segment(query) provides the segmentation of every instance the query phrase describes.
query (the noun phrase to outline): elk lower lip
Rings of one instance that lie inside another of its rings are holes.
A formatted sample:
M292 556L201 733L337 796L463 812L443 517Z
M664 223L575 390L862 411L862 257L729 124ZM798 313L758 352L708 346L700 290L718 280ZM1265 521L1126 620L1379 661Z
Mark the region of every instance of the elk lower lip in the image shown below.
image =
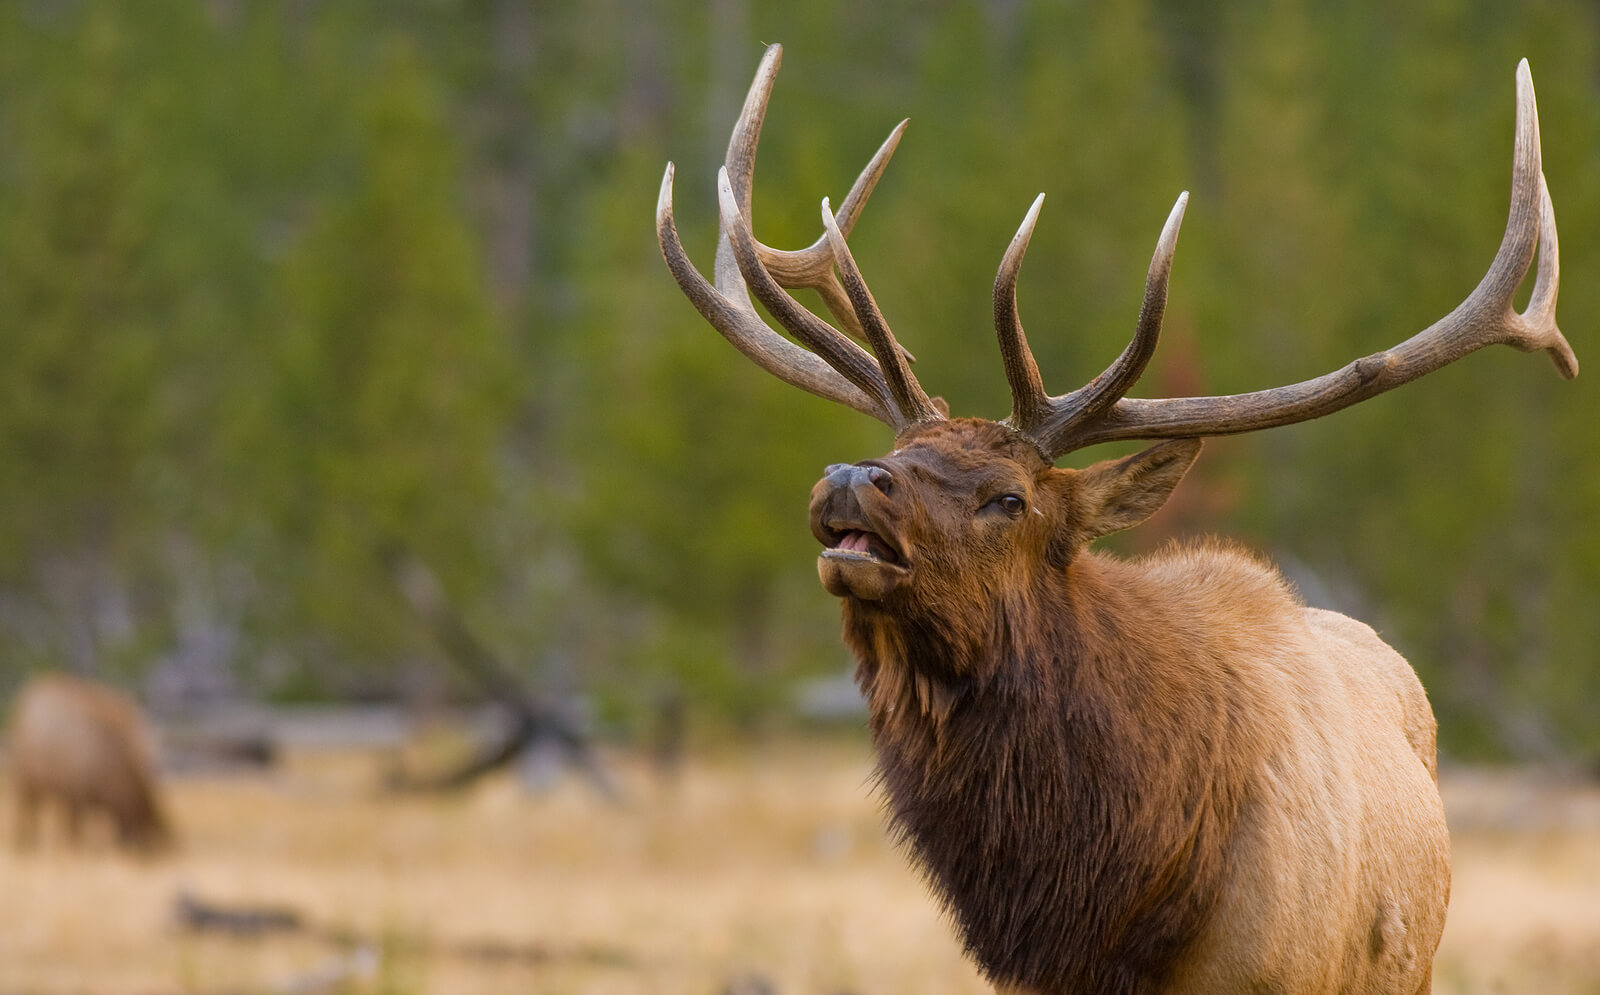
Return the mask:
M845 561L876 563L899 570L906 570L903 565L869 551L860 551L837 548L829 548L823 550L820 555L824 558Z
M865 550L829 548L823 550L817 561L819 578L827 591L838 597L852 597L864 600L879 600L897 587L910 573L909 567L891 562Z

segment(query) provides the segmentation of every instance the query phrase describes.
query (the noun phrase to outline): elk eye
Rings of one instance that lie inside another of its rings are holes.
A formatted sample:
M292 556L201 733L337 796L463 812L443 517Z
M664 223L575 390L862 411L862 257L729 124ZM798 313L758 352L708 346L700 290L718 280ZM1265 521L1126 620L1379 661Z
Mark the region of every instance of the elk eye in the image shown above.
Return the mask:
M1012 517L1020 516L1026 508L1026 504L1023 498L1015 494L1005 494L990 502L991 506L996 506Z

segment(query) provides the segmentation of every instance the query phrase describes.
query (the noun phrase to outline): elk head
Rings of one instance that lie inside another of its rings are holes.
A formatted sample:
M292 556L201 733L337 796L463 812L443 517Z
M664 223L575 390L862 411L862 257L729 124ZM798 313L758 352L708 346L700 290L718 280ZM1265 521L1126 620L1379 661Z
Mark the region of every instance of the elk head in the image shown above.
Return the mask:
M1549 353L1562 377L1575 377L1579 364L1553 319L1559 275L1555 219L1541 169L1536 106L1526 60L1517 70L1517 118L1509 221L1499 251L1476 289L1445 317L1400 344L1301 383L1230 396L1140 399L1126 397L1154 353L1166 302L1168 278L1188 194L1178 195L1154 251L1134 336L1115 363L1084 386L1061 396L1047 394L1018 316L1015 283L1044 195L1034 201L1003 257L994 286L995 323L1014 408L1005 420L954 419L920 387L852 258L845 240L904 132L904 121L890 133L835 212L822 200L823 235L805 250L780 251L755 240L750 222L754 155L782 50L768 47L734 129L718 182L721 224L712 282L691 264L677 236L672 211L673 166L667 167L657 207L657 238L675 281L709 323L756 363L790 384L879 418L896 431L895 451L880 459L829 467L811 498L811 529L824 547L818 564L822 583L852 610L919 614L933 622L955 598L996 604L1043 572L1060 573L1089 541L1143 521L1160 506L1199 453L1198 437L1253 431L1317 418L1395 388L1494 342ZM1169 440L1126 459L1075 470L1055 468L1058 457L1093 444L1132 439ZM788 289L815 289L839 325L831 325L796 302ZM1537 277L1526 310L1516 311L1512 297L1538 255ZM767 325L750 302L752 293L793 339Z
M975 418L923 423L901 434L895 451L884 458L831 466L811 494L811 528L824 547L817 565L822 583L831 594L849 599L855 613L883 612L942 633L945 644L971 644L972 653L957 653L955 660L978 661L982 645L994 645L1004 617L1034 617L1020 602L1043 600L1079 550L1096 538L1142 522L1160 506L1199 453L1198 440L1168 441L1127 459L1102 462L1083 470L1054 468L1031 443L1002 424ZM950 611L956 603L968 606L960 614ZM958 620L968 631L952 631Z

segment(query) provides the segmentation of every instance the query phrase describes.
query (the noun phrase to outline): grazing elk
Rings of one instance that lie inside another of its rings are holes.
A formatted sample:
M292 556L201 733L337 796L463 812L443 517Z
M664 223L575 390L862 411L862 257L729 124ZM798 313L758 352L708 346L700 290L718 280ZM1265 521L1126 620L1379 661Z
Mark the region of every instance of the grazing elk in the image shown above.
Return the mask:
M84 819L99 810L111 819L118 843L130 849L149 852L164 849L171 843L171 833L158 796L153 738L142 713L130 699L102 685L60 674L46 674L31 679L20 692L12 712L7 738L11 772L17 803L17 846L30 847L36 838L40 811L47 803L57 802L64 813L66 837L78 843Z
M1221 541L1182 546L1130 563L1087 549L1096 538L1139 524L1160 506L1200 452L1198 437L1256 430L1317 418L1418 378L1492 342L1549 352L1563 376L1576 376L1577 360L1553 321L1558 279L1555 223L1541 170L1534 93L1525 61L1518 70L1512 201L1506 234L1487 276L1453 312L1403 343L1303 383L1227 397L1128 399L1156 344L1185 196L1179 196L1157 244L1133 341L1104 373L1068 395L1047 395L1017 316L1015 281L1041 202L1036 200L1003 258L994 288L996 325L1014 409L1005 421L952 417L917 384L844 242L903 131L897 126L834 214L823 200L823 237L804 251L776 251L753 238L750 219L755 148L781 54L773 45L761 63L718 176L721 223L713 283L688 261L673 223L669 163L657 208L657 238L675 281L709 323L754 361L786 382L886 421L897 435L887 457L831 466L810 497L823 587L842 599L844 637L855 653L893 826L951 914L970 954L1001 993L1277 992L1426 993L1449 892L1449 841L1436 783L1435 719L1413 670L1363 623L1302 604L1273 567ZM1055 468L1057 458L1096 442L1167 439L1139 454L1078 469ZM815 288L840 329L799 306L785 290ZM1518 314L1511 301L1538 251L1539 266L1528 309ZM753 308L751 292L794 340L777 333ZM871 356L839 330L870 343Z

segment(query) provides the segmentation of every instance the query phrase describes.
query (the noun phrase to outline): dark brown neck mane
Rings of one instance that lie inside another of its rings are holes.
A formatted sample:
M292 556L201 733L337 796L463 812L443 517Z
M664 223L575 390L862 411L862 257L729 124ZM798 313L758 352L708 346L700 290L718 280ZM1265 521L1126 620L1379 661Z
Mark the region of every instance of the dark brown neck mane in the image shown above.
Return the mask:
M968 950L992 980L1055 991L1141 992L1159 985L1215 905L1225 869L1227 837L1237 809L1237 786L1223 782L1231 710L1220 685L1166 647L1185 644L1182 630L1156 635L1164 614L1139 596L1135 567L1086 554L1065 571L1045 571L1024 590L1004 594L986 609L911 616L879 604L845 600L845 639L856 653L893 827L956 920ZM985 631L954 631L951 620L981 617Z

